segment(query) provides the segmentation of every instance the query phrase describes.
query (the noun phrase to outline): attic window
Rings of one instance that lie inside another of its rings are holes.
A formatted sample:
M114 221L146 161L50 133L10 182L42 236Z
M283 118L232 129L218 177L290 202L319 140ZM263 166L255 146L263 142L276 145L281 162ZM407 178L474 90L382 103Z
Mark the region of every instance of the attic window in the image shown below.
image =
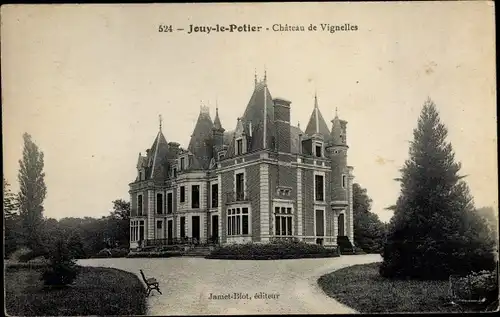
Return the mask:
M243 142L242 138L240 138L236 140L236 155L240 155L243 154Z
M225 155L225 151L222 151L218 152L218 159L219 161L223 159L224 159Z
M185 159L183 156L180 160L180 170L184 170L185 168Z
M177 168L174 167L172 170L172 174L175 179L177 176Z
M320 157L324 156L322 154L322 144L320 143L316 143L315 146L315 155L316 157Z

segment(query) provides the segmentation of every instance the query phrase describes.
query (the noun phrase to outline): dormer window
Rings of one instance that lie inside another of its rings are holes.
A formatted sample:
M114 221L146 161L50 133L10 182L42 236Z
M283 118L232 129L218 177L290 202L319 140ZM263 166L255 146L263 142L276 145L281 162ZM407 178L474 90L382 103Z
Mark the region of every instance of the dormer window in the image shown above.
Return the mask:
M175 179L177 176L177 169L175 166L172 170L172 174Z
M236 155L242 155L243 153L243 140L244 139L240 138L236 140Z
M143 180L143 172L141 171L139 171L139 180Z
M180 158L180 169L181 171L185 169L186 168L185 161L185 157L181 157L183 158Z
M315 143L314 153L316 157L323 157L322 148L322 144L320 143Z
M223 159L224 159L225 155L225 151L222 151L218 152L218 159L219 161Z

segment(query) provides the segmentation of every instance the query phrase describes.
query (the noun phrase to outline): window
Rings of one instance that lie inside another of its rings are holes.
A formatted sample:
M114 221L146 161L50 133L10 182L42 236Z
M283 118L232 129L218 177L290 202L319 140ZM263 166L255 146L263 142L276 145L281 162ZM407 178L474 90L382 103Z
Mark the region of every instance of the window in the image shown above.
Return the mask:
M141 170L139 173L139 180L143 180L143 174Z
M185 219L186 219L185 217L181 217L180 220L180 237L183 238L185 237Z
M245 199L244 194L244 173L240 173L236 174L236 200L238 201L242 201Z
M236 142L236 150L237 148L236 154L239 155L243 154L243 140L241 139L237 139Z
M315 156L318 157L322 157L322 148L321 144L316 144L315 149Z
M173 195L171 192L167 194L167 214L171 214L173 211Z
M157 193L156 206L156 210L158 214L162 214L163 212L163 194L159 193Z
M156 225L157 229L162 229L162 223L164 223L160 220L157 221L157 227Z
M180 202L183 203L185 202L185 186L181 186L180 189Z
M292 236L293 232L292 207L275 207L275 236Z
M173 171L172 173L174 178L178 177L177 176L177 168L173 168L172 172Z
M211 204L212 208L217 208L218 206L218 184L212 184L211 189Z
M144 239L144 220L133 220L131 221L130 234L130 238L132 242L134 242L139 241Z
M184 157L180 159L180 170L184 170L185 168L185 159Z
M142 195L138 195L137 200L137 214L140 216L144 215L143 214L143 202Z
M315 200L318 201L324 201L324 177L321 175L315 175Z
M227 236L244 235L249 235L249 209L246 207L238 208L232 208L228 209L227 216Z
M342 188L346 188L347 186L347 179L346 175L342 175Z
M192 198L191 200L192 204L192 208L200 208L200 186L198 185L192 185L192 189L191 194L192 192Z
M225 151L220 151L218 154L218 159L219 161L223 159L225 156Z

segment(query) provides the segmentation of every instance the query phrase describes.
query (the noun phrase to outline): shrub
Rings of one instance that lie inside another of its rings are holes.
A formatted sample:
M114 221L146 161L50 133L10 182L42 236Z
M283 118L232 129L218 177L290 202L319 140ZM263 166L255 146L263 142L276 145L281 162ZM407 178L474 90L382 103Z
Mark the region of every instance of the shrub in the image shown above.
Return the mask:
M11 253L10 258L13 262L26 262L27 254L29 254L33 251L32 250L26 247L22 247L18 249Z
M111 257L116 258L125 257L129 254L129 250L124 248L113 248L115 249L111 249Z
M328 248L315 244L310 244L298 241L274 241L268 244L256 244L252 243L228 245L215 248L207 258L216 259L285 259L308 258L333 257L339 256L337 248Z
M46 286L63 286L71 284L78 274L78 268L72 253L68 247L64 240L60 239L56 241L54 248L49 253L50 264L42 274L41 278Z
M98 252L99 253L93 257L100 258L116 258L125 257L129 254L129 250L124 248L117 248L109 249L105 248Z
M488 302L498 298L498 279L496 273L493 271L488 271L484 270L479 272L474 272L464 277L458 278L455 282L454 288L460 292L456 295L462 298L468 299L469 295L473 299L477 299L486 298Z

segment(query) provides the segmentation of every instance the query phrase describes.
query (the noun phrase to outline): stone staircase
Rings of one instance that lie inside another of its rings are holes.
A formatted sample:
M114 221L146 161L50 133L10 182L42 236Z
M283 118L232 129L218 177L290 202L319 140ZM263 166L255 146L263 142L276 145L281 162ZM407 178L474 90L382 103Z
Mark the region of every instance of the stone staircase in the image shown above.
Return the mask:
M211 248L210 246L194 246L184 251L182 256L191 257L204 257L210 254Z

